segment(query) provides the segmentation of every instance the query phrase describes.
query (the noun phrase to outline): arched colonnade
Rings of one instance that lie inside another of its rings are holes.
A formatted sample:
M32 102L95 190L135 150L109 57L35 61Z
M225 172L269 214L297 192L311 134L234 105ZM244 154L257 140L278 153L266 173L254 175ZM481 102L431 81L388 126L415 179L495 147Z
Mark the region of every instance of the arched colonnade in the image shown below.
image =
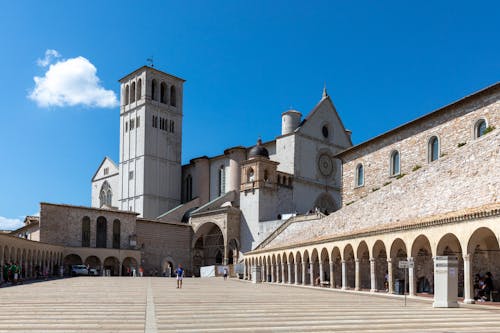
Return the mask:
M473 214L460 223L437 223L426 228L401 228L397 230L357 235L347 238L292 248L287 248L254 250L245 256L245 279L251 279L251 266L260 266L262 282L323 286L334 288L370 291L385 291L389 293L400 291L404 288L411 295L434 292L434 267L433 258L437 256L456 256L458 260L458 294L467 303L472 303L474 295L473 284L473 276L492 271L495 286L500 286L500 252L498 239L500 234L500 211L496 210L490 215ZM414 261L414 268L408 269L408 280L403 288L404 270L398 267L401 260Z

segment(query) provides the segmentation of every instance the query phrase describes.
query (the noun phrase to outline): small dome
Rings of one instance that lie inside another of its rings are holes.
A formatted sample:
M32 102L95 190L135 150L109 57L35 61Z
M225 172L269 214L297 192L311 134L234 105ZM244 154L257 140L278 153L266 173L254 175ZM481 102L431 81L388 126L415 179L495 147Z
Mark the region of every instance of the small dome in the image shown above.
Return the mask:
M248 158L261 157L269 158L269 153L267 149L263 146L262 147L262 142L260 138L259 138L256 145L250 149L250 150L248 154Z

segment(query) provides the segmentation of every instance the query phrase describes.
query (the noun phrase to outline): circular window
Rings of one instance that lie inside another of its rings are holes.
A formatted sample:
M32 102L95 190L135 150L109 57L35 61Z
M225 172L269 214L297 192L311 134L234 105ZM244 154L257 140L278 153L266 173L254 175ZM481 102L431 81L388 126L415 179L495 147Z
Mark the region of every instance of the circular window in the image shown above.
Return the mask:
M334 170L335 166L334 166L332 158L327 154L324 153L319 156L318 161L318 167L321 174L325 177L330 177L334 172Z
M329 132L328 128L325 124L322 128L322 133L324 137L324 138L328 138Z

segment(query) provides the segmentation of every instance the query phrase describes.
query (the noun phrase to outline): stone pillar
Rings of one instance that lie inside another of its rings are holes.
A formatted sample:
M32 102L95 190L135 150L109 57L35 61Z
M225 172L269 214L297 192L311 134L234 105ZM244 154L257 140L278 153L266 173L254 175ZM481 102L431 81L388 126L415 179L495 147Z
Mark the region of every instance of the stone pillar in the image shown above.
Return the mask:
M120 262L118 263L119 269L118 276L122 276L122 262Z
M408 274L409 292L409 296L414 296L416 295L416 291L415 284L416 284L415 277L415 272L413 264L414 260L414 258L412 257L408 257L407 259L410 264L410 262L412 263L408 269Z
M342 271L342 290L346 290L347 288L347 284L346 286L347 280L346 262L347 261L343 260L341 261Z
M282 276L281 279L281 283L284 283L282 284L286 283L285 276L285 271L286 263L283 263L283 261L281 266L282 270L282 273L281 271Z
M324 281L324 277L323 262L319 262L319 267L320 285L321 287L321 285Z
M388 258L387 261L388 280L388 293L392 294L394 290L393 272L392 265L392 258Z
M298 285L298 265L295 261L294 266L294 284L297 285Z
M473 298L473 282L471 268L471 263L472 255L470 254L465 254L467 255L463 255L464 273L464 301L462 301L466 304L474 304L475 302Z
M360 286L360 259L355 259L355 290L359 291L361 289Z
M334 262L330 261L329 263L330 275L330 288L334 288L335 286L334 269Z
M288 268L287 266L288 272L288 284L292 284L292 279L291 270L292 264L290 263L288 263Z
M305 285L306 283L307 264L308 263L302 262L302 285Z
M271 264L271 282L276 282L275 277L275 265L273 264Z
M4 282L4 278L3 274L4 270L4 264L3 253L1 253L2 257L0 259L0 283L3 283Z
M314 263L311 261L309 264L309 268L310 284L312 286L314 286Z
M240 190L241 178L241 170L240 163L246 159L246 152L245 148L241 147L237 147L233 148L230 148L224 151L224 155L228 155L229 159L229 178L228 187L225 192L234 191L238 194Z
M244 273L243 275L245 280L248 280L248 275L247 277L248 272L247 265L249 263L245 262L244 267Z
M210 182L206 180L210 179L209 165L209 161L208 157L201 157L193 160L195 166L196 174L196 178L193 180L196 181L196 186L197 187L193 186L193 198L197 196L200 198L200 206L208 202L210 197L210 187L209 189Z
M370 292L375 292L377 291L376 280L376 259L374 258L370 258L370 281L371 287Z

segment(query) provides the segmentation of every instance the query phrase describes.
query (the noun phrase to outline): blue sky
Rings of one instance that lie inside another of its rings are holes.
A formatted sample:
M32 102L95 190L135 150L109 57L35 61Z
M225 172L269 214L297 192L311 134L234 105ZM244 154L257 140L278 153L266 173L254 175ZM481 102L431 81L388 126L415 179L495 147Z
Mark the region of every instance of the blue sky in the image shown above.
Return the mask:
M280 114L291 106L306 115L319 100L324 82L345 125L353 131L353 143L361 142L496 82L500 79L499 1L435 1L429 2L379 1L147 1L98 1L74 2L62 1L7 1L0 5L2 38L0 94L1 104L0 142L2 150L0 169L0 229L16 226L23 217L38 212L40 201L90 206L90 179L104 156L109 156L117 162L119 141L119 111L112 93L118 96L118 79L146 63L146 59L153 56L155 67L186 79L184 88L183 161L202 155L217 155L229 146L254 144L259 134L266 142L280 133ZM47 49L49 58L43 63ZM75 74L83 77L75 81Z

